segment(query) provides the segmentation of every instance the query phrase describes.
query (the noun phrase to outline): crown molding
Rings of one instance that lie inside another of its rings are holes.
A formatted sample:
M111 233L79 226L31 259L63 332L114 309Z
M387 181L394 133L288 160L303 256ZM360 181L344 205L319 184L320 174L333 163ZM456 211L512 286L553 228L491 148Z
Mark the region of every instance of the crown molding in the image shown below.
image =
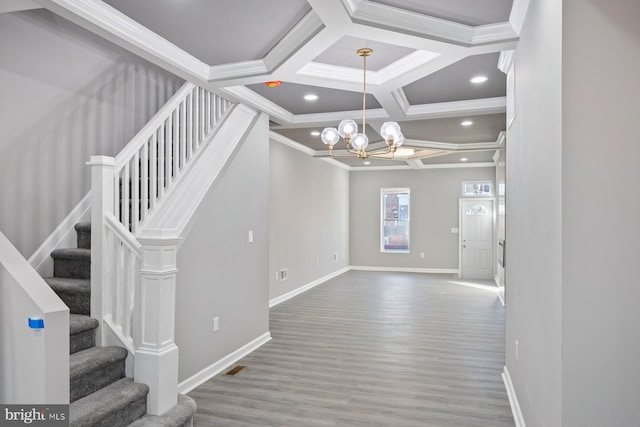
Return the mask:
M295 54L299 50L324 29L325 25L313 9L303 17L269 52L264 58L264 62L266 66L271 72L279 67Z
M420 14L381 4L363 0L351 16L354 23L360 23L380 28L387 28L402 33L415 35L461 45L471 45L473 36L473 27L433 17Z
M491 167L495 167L495 164L492 162L480 162L476 163L458 163L436 164L423 164L422 169L438 169L459 168L478 168Z
M506 97L489 98L470 100L426 104L410 106L407 111L407 119L416 119L439 118L455 117L461 115L476 115L502 113L506 112Z
M211 66L209 69L208 82L219 82L224 80L235 79L260 75L266 75L270 72L264 60L253 60L249 61L244 61L233 63Z
M410 106L410 104L403 89L402 88L398 88L398 89L391 92L392 97L399 107L404 115L406 115L409 110Z
M0 6L0 14L28 10L42 8L42 6L34 1L30 0L3 0Z
M506 74L508 74L514 63L515 54L515 50L507 50L500 53L498 64L497 66L499 70Z
M291 123L294 117L291 113L278 105L261 96L255 92L243 86L235 86L233 87L221 88L218 90L221 94L228 95L235 100L237 100L269 115L272 120L287 123Z
M519 35L522 29L523 24L527 13L530 0L513 0L513 3L509 19L509 23L510 23L515 33Z
M473 27L473 33L471 41L471 45L480 45L506 41L518 39L518 34L513 30L512 26L509 22L500 23Z
M122 47L135 53L152 62L181 76L194 78L200 81L206 81L210 73L210 66L201 61L102 1L94 0L39 0L40 4L55 13L109 40Z

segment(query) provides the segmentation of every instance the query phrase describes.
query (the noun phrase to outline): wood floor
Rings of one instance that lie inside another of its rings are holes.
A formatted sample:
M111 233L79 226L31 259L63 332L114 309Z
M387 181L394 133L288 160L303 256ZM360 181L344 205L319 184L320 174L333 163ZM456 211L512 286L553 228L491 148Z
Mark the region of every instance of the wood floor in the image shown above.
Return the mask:
M468 282L446 275L350 271L271 309L270 318L271 341L237 363L247 367L236 376L218 375L189 393L199 406L193 422L195 426L437 426L515 426L501 375L504 364L504 310L495 291L468 286Z

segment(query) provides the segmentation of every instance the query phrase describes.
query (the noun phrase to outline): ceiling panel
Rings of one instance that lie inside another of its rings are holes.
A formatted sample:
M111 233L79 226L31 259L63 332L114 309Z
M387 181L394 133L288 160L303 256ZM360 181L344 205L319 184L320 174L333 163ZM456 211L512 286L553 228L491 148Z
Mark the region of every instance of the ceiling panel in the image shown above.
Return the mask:
M457 0L453 1L447 0L371 0L372 3L376 3L412 11L418 13L459 23L472 26L476 26L504 22L508 21L513 2L513 0Z
M105 0L106 3L112 6L207 64L212 65L263 58L292 27L311 9L306 0L245 0L223 1L199 0L180 1L172 0Z
M506 129L506 114L491 114L489 115L473 116L466 118L460 117L400 122L400 125L405 138L426 141L457 143L495 142L500 132ZM472 125L467 127L460 125L463 120L469 120L474 121Z
M403 89L410 104L413 105L487 98L506 96L506 75L497 68L499 53L493 53L468 57L406 86ZM485 76L489 79L485 83L477 84L469 82L470 78L481 75Z
M292 113L298 114L323 113L337 111L362 110L362 92L357 92L345 91L327 88L283 82L281 86L269 87L263 83L246 86L247 87L269 100L277 104ZM380 105L373 95L367 93L366 103L367 109L376 108L380 108ZM315 101L307 101L302 98L307 94L315 94L319 98Z
M373 50L372 55L367 58L367 70L377 71L410 54L415 51L414 49L348 36L344 36L325 51L313 60L314 62L363 69L363 58L357 55L357 50L361 48L369 48Z

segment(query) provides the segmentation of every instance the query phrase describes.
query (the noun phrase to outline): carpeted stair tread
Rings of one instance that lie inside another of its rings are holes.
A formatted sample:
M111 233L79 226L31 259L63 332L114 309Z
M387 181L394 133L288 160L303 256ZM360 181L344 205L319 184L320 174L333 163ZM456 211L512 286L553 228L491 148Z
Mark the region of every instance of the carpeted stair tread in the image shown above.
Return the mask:
M70 314L69 318L70 328L70 354L72 354L95 346L95 330L99 324L97 320L85 315L74 314Z
M99 324L98 320L85 315L70 314L69 318L70 326L70 335L76 334L90 330L93 330L97 328Z
M44 279L54 291L63 301L69 308L71 313L86 315L90 315L90 304L91 284L89 279L82 279L55 277L44 278Z
M129 425L129 427L152 427L156 426L169 427L180 427L188 425L196 411L197 407L195 401L190 397L183 395L178 395L178 400L177 405L172 408L164 414L160 416L158 416L147 414Z
M90 279L91 250L83 248L67 248L53 250L51 254L54 261L54 277L69 278Z
M80 248L91 249L91 222L82 222L75 224L75 228L77 236L77 247Z
M120 347L93 347L75 353L70 355L70 400L72 402L90 394L105 386L114 382L124 377L125 361L128 351Z
M74 402L70 406L70 426L77 427L91 426L96 427L113 427L126 426L146 413L146 398L149 389L147 385L133 382L130 378L124 378Z

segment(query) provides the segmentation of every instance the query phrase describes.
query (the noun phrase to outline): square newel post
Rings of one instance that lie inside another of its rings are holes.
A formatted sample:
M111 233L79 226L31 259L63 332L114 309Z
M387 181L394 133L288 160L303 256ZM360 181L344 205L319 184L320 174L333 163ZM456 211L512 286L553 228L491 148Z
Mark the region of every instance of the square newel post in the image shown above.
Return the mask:
M91 269L91 303L90 308L91 316L100 322L100 326L96 331L96 342L104 346L104 336L102 329L105 310L108 274L105 258L107 253L106 246L104 218L106 213L114 214L114 179L115 173L114 158L105 156L91 156L88 164L91 168Z
M139 306L136 339L136 352L134 372L134 380L148 385L150 389L147 401L147 409L150 414L161 415L177 403L178 365L178 348L175 344L175 298L177 267L177 252L180 238L160 236L146 236L144 234L137 239L142 244L142 256L138 308Z

